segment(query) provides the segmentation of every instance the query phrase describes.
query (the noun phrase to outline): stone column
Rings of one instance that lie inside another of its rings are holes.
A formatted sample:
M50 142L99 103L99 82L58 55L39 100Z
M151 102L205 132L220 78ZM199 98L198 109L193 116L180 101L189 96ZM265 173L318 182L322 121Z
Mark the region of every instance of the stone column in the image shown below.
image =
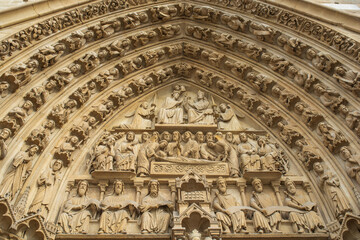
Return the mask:
M283 206L283 201L282 203L281 198L279 190L280 185L280 181L272 181L271 184L275 192L275 193L277 200L279 206Z
M242 202L242 205L245 206L246 204L245 190L246 186L246 182L238 182L236 183L239 188L241 198Z

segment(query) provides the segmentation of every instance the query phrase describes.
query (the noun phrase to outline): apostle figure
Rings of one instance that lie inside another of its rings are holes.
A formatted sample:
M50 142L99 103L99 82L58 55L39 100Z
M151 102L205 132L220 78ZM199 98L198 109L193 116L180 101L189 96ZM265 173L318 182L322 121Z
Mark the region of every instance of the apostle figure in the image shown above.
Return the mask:
M302 213L294 211L289 213L289 218L292 224L293 230L296 233L304 233L305 229L311 232L315 232L326 233L324 221L320 217L315 211L317 206L316 203L310 202L307 196L303 194L298 194L296 188L295 183L288 178L285 181L285 185L286 189L285 194L286 196L285 201L285 205L305 212Z
M10 129L6 128L0 130L0 159L4 159L7 153L7 149L6 140L11 136L11 132Z
M115 152L116 170L121 171L135 171L135 163L137 158L138 148L138 143L135 139L135 133L133 132L127 132L126 137L126 139L115 145Z
M268 209L268 207L272 207L278 205L273 202L274 198L268 194L263 192L263 186L261 180L256 178L252 181L252 185L255 190L252 194L250 201L250 206L256 209L253 219L256 232L261 233L277 232L281 232L279 229L281 222L281 216L279 212L274 209Z
M182 93L186 91L184 86L175 85L174 89L170 97L167 97L164 104L162 108L161 107L159 112L158 119L158 123L169 124L179 124L183 123L183 98L181 98Z
M137 109L134 117L131 124L131 128L136 129L150 129L152 126L152 121L154 117L156 104L152 104L149 106L150 105L146 102L143 102Z
M115 142L115 138L111 135L108 139L104 140L104 142L95 147L95 165L96 165L95 169L98 170L104 170L108 171L109 170L113 170L113 162L115 154L114 146Z
M337 176L333 174L333 173L329 171L325 173L324 169L321 163L320 162L316 162L313 164L313 168L316 173L317 174L320 181L319 184L320 188L324 191L326 196L332 203L335 210L336 217L341 221L347 212L351 212L353 210L352 209L348 201L346 196L343 193L340 187L340 182Z
M226 180L221 177L217 181L217 187L219 192L216 195L213 202L213 206L216 212L216 216L222 227L224 233L231 233L230 229L232 226L233 232L238 233L248 233L246 224L246 220L244 212L240 208L236 208L237 206L241 206L234 196L228 193L227 192Z
M240 140L240 144L238 146L238 152L240 157L240 161L241 167L243 172L254 170L257 170L257 165L256 163L260 161L260 157L257 153L257 146L253 144L249 141L246 133L240 133L239 136Z
M192 139L192 134L190 131L186 131L183 135L183 141L184 143L182 147L182 156L186 157L199 159L200 157L200 146L196 141Z
M218 129L225 130L243 130L239 121L236 115L232 109L230 105L223 103L222 102L219 106L219 110L218 115L219 115L218 120Z
M181 155L181 147L180 143L181 139L181 135L180 132L176 131L174 131L172 135L172 140L165 149L165 151L169 157L176 157Z
M113 194L106 197L101 203L101 207L103 211L100 218L100 227L98 233L100 234L107 233L107 234L111 233L115 234L120 233L126 234L126 229L128 221L135 212L135 210L139 205L135 202L130 200L125 196L123 195L124 189L124 183L120 180L115 180L113 188Z
M184 106L187 111L188 115L188 123L193 124L214 124L214 117L213 115L214 113L212 108L209 108L210 103L205 96L204 92L199 90L197 94L197 100L191 101L190 102L188 98L185 99Z
M278 163L276 163L276 159L278 155L277 151L271 147L271 145L267 143L267 139L266 139L263 137L259 137L257 142L258 144L258 154L260 157L260 169L265 170L273 171L277 169L278 167Z
M77 194L65 202L64 209L63 213L60 214L58 222L59 228L57 233L81 233L86 234L88 233L90 220L93 213L96 213L100 206L100 202L97 200L88 198L86 195L88 188L89 183L85 180L83 180L78 183L77 190Z
M12 164L12 169L5 177L1 186L0 196L7 196L11 200L14 198L18 191L20 191L24 183L32 171L32 167L33 163L32 161L39 148L37 145L32 145L24 152L19 152L15 157Z
M170 222L171 216L171 212L170 212L173 208L173 203L167 200L159 195L159 182L153 179L149 181L148 188L149 193L142 200L141 204L139 208L142 214L139 220L139 224L141 229L141 234L154 233L166 233Z
M63 162L60 160L55 160L52 164L50 169L48 169L42 173L37 181L38 190L28 212L30 214L34 214L39 213L45 220L50 209L49 206L51 202L51 198L54 193L58 188L61 180L60 170L61 170L63 166Z

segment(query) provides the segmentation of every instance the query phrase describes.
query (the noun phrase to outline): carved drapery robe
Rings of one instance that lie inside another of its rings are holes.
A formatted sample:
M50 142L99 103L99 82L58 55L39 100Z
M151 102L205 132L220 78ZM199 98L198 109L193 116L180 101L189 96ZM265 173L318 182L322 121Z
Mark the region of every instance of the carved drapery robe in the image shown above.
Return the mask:
M176 100L175 98L171 97L167 97L164 104L162 108L161 107L159 112L158 119L158 123L169 124L179 124L183 123L183 109L181 105L182 105L183 101L182 99Z
M188 109L188 123L195 124L214 124L213 110L211 108L207 108L209 107L209 101L205 98L202 99L192 103L187 103Z
M221 194L220 193L215 197L213 205L218 204L223 208L231 213L231 216L226 213L219 211L216 212L216 216L219 221L223 224L227 225L228 227L232 226L235 233L236 232L240 232L242 229L246 229L246 220L244 212L239 209L235 211L229 208L236 206L240 206L240 205L237 201L232 195L227 193Z
M131 204L135 207L137 207L137 202L129 201L127 196L121 195L114 195L116 194L105 197L101 204L103 212L100 218L100 225L99 232L108 233L126 233L126 229L127 223L130 217L127 207Z
M159 143L155 142L146 142L140 146L138 154L137 169L137 174L140 175L140 174L149 175L149 170L150 166L151 158L155 156L156 152L159 148Z
M218 128L224 130L244 130L241 126L240 122L238 120L236 115L233 110L229 107L227 107L225 111L226 112L220 112L219 115L218 124Z
M287 197L286 197L284 202L287 206L295 208L301 210L303 210L302 208L307 205L311 209L303 211L307 211L304 213L295 212L290 212L289 214L289 218L291 222L301 226L305 229L309 229L309 230L313 231L318 227L322 229L325 226L323 221L320 217L314 210L316 206L316 204L309 201L309 199L304 195L296 193Z
M165 233L167 230L170 223L171 215L168 205L172 204L172 202L168 201L159 195L155 196L152 196L149 194L142 199L141 206L142 208L146 208L147 210L143 212L139 220L139 224L142 231L146 231L150 233L152 232L157 233Z
M32 156L28 156L28 153L24 152L20 152L20 153L16 155L13 161L13 167L12 171L8 173L5 177L1 186L1 189L0 196L4 196L5 194L10 193L10 199L12 199L15 195L22 187L25 181L30 174L32 169L32 161L30 161L34 158Z
M88 233L90 220L92 215L89 209L90 205L94 204L97 205L97 200L91 199L84 195L85 196L79 197L81 196L75 196L70 199L65 203L64 207L64 211L59 217L58 223L61 228L60 232L67 233Z
M116 170L120 171L122 170L127 171L131 171L135 172L135 167L137 156L138 151L138 147L139 147L136 141L130 141L125 140L125 141L118 144L115 148L116 148L115 153L116 166Z
M131 128L136 129L150 129L152 125L152 119L154 112L154 107L150 107L146 109L140 105L136 111L135 115L130 126Z
M267 213L266 216L262 212L258 211L256 211L255 210L253 219L256 231L262 230L265 232L272 232L272 228L271 227L275 226L277 223L281 221L281 216L279 212L275 211L271 213ZM256 209L258 208L265 209L269 207L275 206L278 205L273 202L274 197L273 197L266 193L262 192L261 193L253 192L252 196L250 200L250 206L254 207Z
M189 139L188 142L184 143L184 145L182 147L182 156L187 157L199 159L200 157L200 145L195 140Z
M245 143L240 143L238 146L238 151L240 156L240 160L241 166L243 172L248 171L254 170L258 170L260 163L260 158L258 154L256 154L257 150L257 149L256 145L252 144L249 142L243 142Z
M60 183L61 179L60 173L56 171L55 173L52 169L48 169L42 173L39 179L37 180L38 190L28 212L30 213L34 213L35 214L39 212L45 219L50 209L49 206L51 203L51 198L54 191L58 188L58 184Z

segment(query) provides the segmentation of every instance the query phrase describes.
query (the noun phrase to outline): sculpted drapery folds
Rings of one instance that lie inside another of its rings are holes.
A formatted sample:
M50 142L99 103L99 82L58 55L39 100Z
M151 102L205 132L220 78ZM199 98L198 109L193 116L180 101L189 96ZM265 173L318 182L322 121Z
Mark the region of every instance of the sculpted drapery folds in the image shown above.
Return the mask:
M249 141L246 133L240 133L239 138L240 138L240 142L237 149L239 154L240 161L240 165L243 172L254 170L258 170L259 166L258 162L260 162L260 157L257 153L257 147L254 143Z
M29 209L28 213L33 214L39 213L45 220L50 210L51 198L55 192L55 191L59 186L61 179L61 174L60 170L61 170L63 166L63 162L60 160L55 160L52 164L50 169L45 170L40 176L37 182L38 189L34 199Z
M344 217L346 213L353 211L347 198L342 191L340 187L340 182L338 177L333 173L329 171L325 172L323 165L319 162L315 162L313 165L313 168L318 177L319 181L319 185L325 194L325 195L332 204L336 216L341 222Z
M253 188L256 190L252 192L252 196L250 200L250 206L257 210L254 213L253 219L256 232L261 233L280 232L279 228L282 220L279 212L275 210L276 211L270 211L266 208L278 205L273 201L275 197L271 197L268 193L263 192L263 185L261 179L255 178L252 182Z
M152 121L154 117L156 104L150 104L146 102L143 102L138 108L135 113L134 119L133 119L131 124L131 128L138 129L150 129L152 126Z
M233 232L238 233L248 233L246 224L246 220L244 212L239 208L235 207L241 206L234 196L228 193L227 192L226 180L221 177L217 181L217 187L219 191L213 201L213 206L216 213L216 216L221 225L224 232L229 234L231 231L230 229L232 226Z
M174 208L173 202L167 200L159 195L159 182L156 180L150 180L148 187L148 194L142 200L139 208L142 214L139 220L139 224L141 229L141 233L145 234L148 233L166 233L168 229L170 223L171 215L170 211Z
M306 231L323 233L326 232L324 223L320 216L316 213L317 209L317 204L310 201L306 195L300 194L298 193L294 182L287 178L285 182L286 191L284 192L286 196L284 203L287 206L300 210L305 211L302 213L296 212L294 211L289 213L289 218L292 223L292 228L295 233L302 233Z
M128 221L135 212L139 204L135 202L130 200L129 201L127 196L123 195L124 191L124 183L120 180L114 180L113 193L105 198L101 203L101 207L103 211L100 220L100 227L98 232L99 234L108 233L106 234L113 233L121 233L125 234L127 232L126 230Z
M115 145L115 160L116 170L135 171L135 167L138 151L138 143L135 138L135 133L133 132L128 132L126 135L126 139L123 140L119 143Z
M11 171L7 173L4 179L0 189L1 189L0 196L7 196L10 200L14 198L16 194L20 191L24 183L31 173L32 172L33 162L35 155L38 151L39 147L35 145L31 145L25 152L22 151L17 154L13 160L12 167Z
M197 94L197 99L192 101L189 97L184 99L184 107L187 111L188 115L188 123L195 124L214 124L214 115L213 110L210 105L210 103L206 97L205 96L204 92L199 90Z
M171 124L176 124L183 123L184 117L183 106L183 102L184 100L182 96L185 91L186 91L184 86L182 85L175 85L173 91L171 95L165 99L164 105L160 109L158 117L158 123Z
M222 130L243 130L239 121L236 115L229 104L222 103L219 105L219 109L218 114L219 115L218 120L218 128Z
M82 180L78 183L76 195L67 200L64 205L64 211L60 215L58 221L58 233L80 233L87 234L89 230L89 226L90 220L94 213L96 213L100 206L100 202L95 199L91 199L86 196L88 190L89 184L86 180Z
M113 164L115 153L114 145L115 143L115 138L111 136L110 137L106 139L103 143L96 146L95 151L95 160L94 165L96 170L113 170Z

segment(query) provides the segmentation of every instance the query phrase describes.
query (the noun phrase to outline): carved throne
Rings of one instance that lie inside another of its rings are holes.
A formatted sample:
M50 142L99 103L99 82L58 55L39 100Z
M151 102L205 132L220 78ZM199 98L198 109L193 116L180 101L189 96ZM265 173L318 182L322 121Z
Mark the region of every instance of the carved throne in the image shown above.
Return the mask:
M174 212L174 226L172 230L172 240L184 240L189 233L196 229L197 230L202 233L202 236L209 236L214 239L219 239L220 237L221 229L214 213L210 208L210 188L205 176L200 176L192 171L190 171L181 178L176 178L177 200L177 206L178 212Z

